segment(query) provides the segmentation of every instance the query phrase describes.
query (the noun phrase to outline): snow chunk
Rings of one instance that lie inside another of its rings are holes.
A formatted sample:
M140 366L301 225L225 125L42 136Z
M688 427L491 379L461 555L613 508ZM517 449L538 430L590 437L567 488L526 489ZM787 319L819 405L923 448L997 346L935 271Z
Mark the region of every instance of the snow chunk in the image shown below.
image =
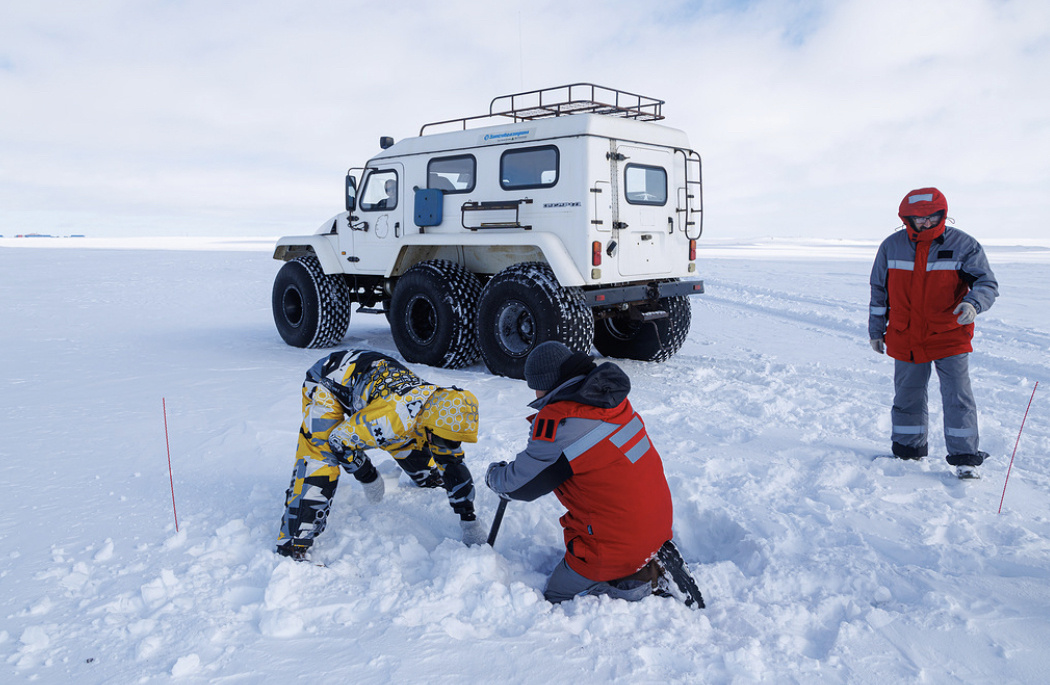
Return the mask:
M200 657L194 653L179 658L171 670L172 677L182 677L196 673L200 670Z
M136 660L141 661L149 659L157 653L163 645L163 639L157 635L150 635L142 640L136 648Z
M300 634L304 628L304 621L296 614L279 611L273 611L264 615L260 621L259 626L260 633L266 637L281 638L289 638Z
M27 613L31 616L39 616L48 613L53 608L54 604L50 597L45 595L41 600L29 608Z
M43 626L30 626L24 630L19 641L23 644L23 652L33 652L40 651L47 648L50 644L50 637Z
M112 538L107 538L102 549L97 552L94 556L94 561L99 562L110 560L113 556L114 550L114 543Z
M154 609L159 607L174 591L178 587L179 582L174 573L169 569L165 569L161 571L161 576L142 586L140 591L143 599L148 607Z

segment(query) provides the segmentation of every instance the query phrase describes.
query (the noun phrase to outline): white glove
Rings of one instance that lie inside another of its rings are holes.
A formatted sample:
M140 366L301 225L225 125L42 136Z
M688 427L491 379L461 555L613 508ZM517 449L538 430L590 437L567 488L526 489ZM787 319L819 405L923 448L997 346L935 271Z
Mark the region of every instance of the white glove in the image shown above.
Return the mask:
M385 487L384 480L381 474L371 482L362 484L366 498L371 504L377 504L382 501L385 493Z
M485 544L488 538L488 531L479 518L473 521L465 521L461 520L460 523L462 530L462 539L465 544L469 546L475 546Z
M963 301L953 310L953 314L958 314L957 323L964 326L973 323L977 314L976 308L971 304L969 302Z
M876 339L871 339L870 344L872 348L876 353L881 354L885 354L885 345L884 338L878 338Z

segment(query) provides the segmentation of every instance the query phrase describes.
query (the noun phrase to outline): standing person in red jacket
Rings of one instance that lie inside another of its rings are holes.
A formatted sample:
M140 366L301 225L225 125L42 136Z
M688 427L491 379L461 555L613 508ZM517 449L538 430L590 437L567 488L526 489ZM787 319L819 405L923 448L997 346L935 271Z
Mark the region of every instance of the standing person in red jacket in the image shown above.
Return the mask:
M907 231L893 233L879 247L871 274L869 333L872 349L895 358L895 394L892 412L892 453L900 459L919 459L928 455L927 387L933 364L939 375L944 415L944 431L948 463L956 467L959 478L978 478L976 469L988 455L980 451L976 405L970 383L968 367L976 315L990 308L998 295L998 285L981 245L966 233L946 226L947 200L937 188L922 188L906 194L898 211Z
M662 570L654 556L672 536L672 503L660 456L647 435L644 424L627 399L631 381L619 367L609 361L598 366L583 352L573 352L561 342L549 341L537 345L526 361L524 372L528 386L536 391L537 400L529 405L539 412L531 418L531 435L527 447L510 463L490 464L485 478L488 486L505 498L530 501L553 491L568 511L561 519L567 553L550 576L543 595L554 604L586 594L604 595L636 601L648 596L657 587Z

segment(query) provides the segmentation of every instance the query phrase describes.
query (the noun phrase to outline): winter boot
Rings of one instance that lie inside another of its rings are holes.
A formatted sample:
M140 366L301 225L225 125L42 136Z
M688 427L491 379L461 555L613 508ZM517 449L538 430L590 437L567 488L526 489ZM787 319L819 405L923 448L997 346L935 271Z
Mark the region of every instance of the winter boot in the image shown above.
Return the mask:
M657 595L662 591L667 592L693 609L704 609L705 605L702 595L686 564L679 551L672 541L668 539L657 553L657 557L664 572L658 580Z
M928 445L923 445L915 446L905 445L894 441L891 446L893 455L899 459L906 460L920 460L928 455Z
M673 583L669 573L657 562L658 575L653 584L653 594L660 597L674 597L671 591L671 587Z
M291 558L296 561L307 561L307 552L309 548L308 546L298 545L290 543L287 543L276 547L276 551L279 555Z
M979 466L990 456L986 452L978 451L974 453L962 454L950 454L945 457L948 464L956 467L956 474L961 479L977 479L981 477L975 468Z

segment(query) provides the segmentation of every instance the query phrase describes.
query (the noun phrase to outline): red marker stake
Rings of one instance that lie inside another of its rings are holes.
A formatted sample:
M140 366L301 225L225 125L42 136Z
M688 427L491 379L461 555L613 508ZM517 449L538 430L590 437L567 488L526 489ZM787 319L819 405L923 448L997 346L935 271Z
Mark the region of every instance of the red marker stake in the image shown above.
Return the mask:
M175 506L175 501L172 471L170 453L170 445L168 437L168 431L166 413L166 402L165 398L162 398L162 405L164 416L165 437L167 452L169 471L169 477L171 484L171 491L173 508L173 512L176 532L178 532L178 525L177 514Z
M1017 439L1009 465L1008 470L1004 484L1003 492L998 512L1000 515L1005 497L1005 493L1010 474L1023 428L1033 400L1035 393L1039 383L1038 380L1035 384L1030 400L1020 427Z

